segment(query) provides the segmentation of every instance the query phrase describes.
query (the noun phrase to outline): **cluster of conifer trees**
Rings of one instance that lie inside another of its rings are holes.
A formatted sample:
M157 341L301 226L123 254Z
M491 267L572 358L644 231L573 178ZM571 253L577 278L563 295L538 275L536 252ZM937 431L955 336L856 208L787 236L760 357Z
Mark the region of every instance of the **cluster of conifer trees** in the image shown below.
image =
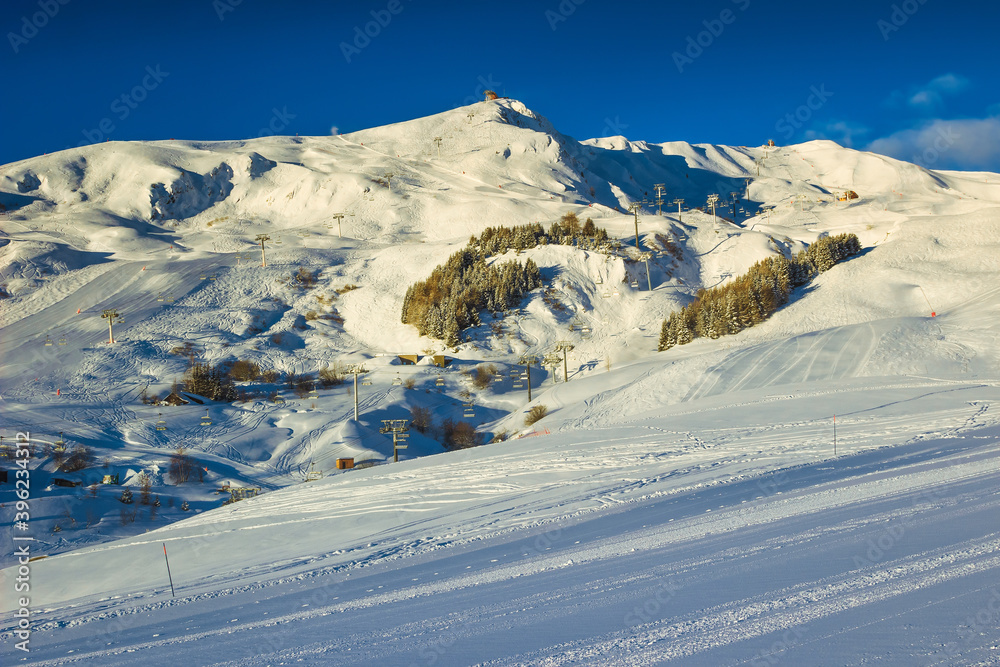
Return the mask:
M459 332L468 327L480 325L479 312L501 313L516 307L528 291L543 286L538 266L530 258L523 264L513 260L490 265L485 262L488 257L506 252L510 248L522 250L550 243L578 245L607 241L608 236L604 229L597 228L589 217L582 225L574 213L567 213L546 232L538 223L512 227L489 227L478 237L472 236L466 248L452 255L445 264L435 268L429 278L410 287L404 298L401 321L416 326L420 334L443 340L450 346L459 343Z
M540 224L536 223L512 227L487 227L478 238L474 236L470 238L468 247L487 257L505 252L509 249L523 250L546 244L574 245L591 247L609 240L606 230L597 227L589 217L582 224L575 213L567 213L559 221L552 224L547 233Z
M190 367L185 376L185 391L217 401L234 401L237 397L237 391L228 368L222 365L211 366L211 364L195 362Z
M529 257L523 265L514 260L488 265L482 255L467 248L452 255L445 264L435 268L427 280L416 283L408 289L403 302L402 322L416 326L420 334L443 340L449 345L456 345L459 341L458 334L463 328L480 324L479 312L486 310L495 313L506 311L516 306L527 292L542 285L539 268Z
M658 346L659 352L679 344L685 344L697 337L715 338L736 333L762 322L787 301L792 290L807 283L818 274L827 270L839 262L860 252L860 242L854 233L819 239L792 259L781 256L770 257L753 265L746 274L720 287L700 290L695 301L670 315L663 323Z

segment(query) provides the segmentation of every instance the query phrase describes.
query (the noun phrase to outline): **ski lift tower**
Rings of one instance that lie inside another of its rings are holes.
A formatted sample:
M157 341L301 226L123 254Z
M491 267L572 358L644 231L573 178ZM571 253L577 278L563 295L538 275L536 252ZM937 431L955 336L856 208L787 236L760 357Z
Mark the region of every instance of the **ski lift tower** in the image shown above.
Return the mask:
M564 373L564 382L568 382L568 369L567 352L573 350L575 346L570 341L558 341L555 348L557 352L563 352L562 358Z
M653 185L656 192L656 197L655 202L658 208L657 211L657 215L662 215L662 205L664 202L665 188L665 184L661 183Z
M737 206L741 199L740 192L731 192L730 194L732 215L734 224L737 221Z
M640 261L644 262L646 271L648 290L652 291L650 270L649 265L649 261L652 257L652 253L644 251L640 253Z
M354 402L354 418L357 423L358 420L359 407L358 394L358 378L359 374L364 374L368 372L363 363L359 364L351 364L346 369L346 373L353 374Z
M123 324L124 321L116 309L107 309L102 311L101 317L108 320L109 330L109 344L114 344L115 342L113 335L113 324Z
M558 367L562 362L562 356L557 351L552 353L547 353L544 357L543 362L543 366L549 367L551 368L553 384L557 382L557 372Z
M519 359L519 363L525 367L525 373L528 395L528 401L532 401L531 388L531 377L530 372L531 366L539 361L536 355L523 354Z
M642 251L639 244L638 225L638 210L640 210L644 204L650 203L644 199L640 201L632 202L628 204L628 210L634 214L636 249Z
M393 441L393 452L394 462L398 462L398 450L405 449L409 446L404 444L399 444L399 441L408 438L408 430L409 420L401 419L390 419L388 420L382 420L383 425L380 429L380 433L392 433Z
M265 248L265 242L271 239L267 234L260 234L256 236L256 240L261 247L262 267L266 267Z
M716 215L716 206L719 201L720 197L718 194L708 194L707 205L711 208L713 217L713 224L717 224Z

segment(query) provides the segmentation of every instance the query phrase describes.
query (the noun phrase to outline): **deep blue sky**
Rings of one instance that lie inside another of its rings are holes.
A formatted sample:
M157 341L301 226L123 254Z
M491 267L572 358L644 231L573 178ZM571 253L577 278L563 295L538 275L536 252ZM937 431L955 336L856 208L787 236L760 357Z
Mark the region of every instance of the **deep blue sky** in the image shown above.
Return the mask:
M1000 8L996 2L952 0L845 0L835 3L723 0L637 3L569 0L532 2L439 2L420 0L293 2L234 0L92 2L73 0L6 0L0 13L3 90L0 164L103 139L237 139L274 131L279 134L326 135L334 128L346 132L427 115L481 99L484 86L518 99L576 139L618 134L634 139L758 145L770 138L781 144L822 137L942 168L1000 170L1000 106L995 45ZM355 36L366 28L378 34L366 44ZM364 47L345 56L343 44ZM371 12L388 24L378 27Z

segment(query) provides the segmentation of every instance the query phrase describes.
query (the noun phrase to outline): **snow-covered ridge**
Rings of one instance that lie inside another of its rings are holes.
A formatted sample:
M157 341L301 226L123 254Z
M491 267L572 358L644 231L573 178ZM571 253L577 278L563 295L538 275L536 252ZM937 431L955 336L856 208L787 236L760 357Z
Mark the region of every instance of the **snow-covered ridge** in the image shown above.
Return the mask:
M1000 303L1000 175L937 171L820 141L784 147L737 147L606 138L577 141L516 100L495 100L388 126L332 137L273 137L241 141L109 142L0 166L0 281L11 296L0 300L0 393L5 435L28 429L41 452L59 437L94 448L100 462L76 475L87 484L111 472L136 489L140 471L150 475L163 506L120 519L119 487L57 488L52 457L33 458L33 528L38 530L38 601L52 606L49 659L64 659L63 626L102 627L104 608L132 605L98 598L127 594L154 616L169 608L143 576L158 567L160 541L177 553L184 609L273 589L297 604L299 587L346 576L389 573L394 592L345 585L344 617L400 609L392 635L402 657L445 616L409 632L413 604L440 594L458 606L469 585L493 585L480 621L499 636L519 579L566 589L578 601L602 569L629 562L613 574L608 603L586 605L591 625L544 644L492 651L499 661L598 660L599 651L646 651L651 662L751 645L770 626L788 629L795 610L832 622L835 593L848 589L876 597L880 580L898 582L891 598L904 601L934 573L949 583L962 578L944 562L949 547L922 541L891 559L897 569L794 569L799 598L769 588L722 600L697 563L726 567L738 553L751 571L768 571L774 553L755 544L789 547L791 565L835 550L850 564L852 529L878 541L879 523L913 510L906 488L951 488L977 513L991 511L990 477L976 466L994 458ZM532 294L517 312L477 328L457 350L421 336L398 320L404 291L487 226L551 223L570 211L605 228L624 246L613 254L552 244L490 260L531 258L541 267L549 292ZM796 252L824 234L857 233L862 254L826 272L765 323L734 336L654 352L663 316L771 254ZM142 405L140 392L164 394L185 371L184 342L210 363L243 359L281 373L312 373L339 362L365 364L356 422L353 395L342 386L297 398L283 384L269 385L255 401L170 407ZM400 464L338 472L335 459L392 460L392 441L378 431L384 419L407 419L414 407L430 409L435 423L468 419L484 433L527 437L443 455L438 432L412 433ZM709 597L682 603L710 643L678 638L676 625L596 627L597 616L622 617L656 591L637 581L663 582L665 562L681 563L668 573ZM959 521L954 536L973 579L994 574L992 536ZM522 355L542 357L568 341L568 368L532 368L533 401L515 384ZM173 484L168 459L184 445L205 470L205 483ZM831 523L824 529L774 492L747 507L743 501L771 483L794 492ZM262 488L263 498L218 508L224 483ZM284 623L320 623L332 599L313 612L278 606ZM498 366L500 379L478 389L464 372L486 362ZM932 497L929 510L938 527L949 526L958 508ZM719 634L729 614L756 618L751 632ZM377 661L380 647L357 631L358 662ZM847 460L833 459L828 436L834 413ZM224 604L208 631L217 639L237 612ZM126 632L185 663L187 650ZM541 403L550 415L527 429L525 411ZM896 459L889 445L911 457L898 474L883 474ZM541 592L518 606L555 612ZM125 317L108 346L108 308ZM236 636L267 626L268 618L254 614ZM794 611L761 612L759 605L781 599ZM702 511L660 512L690 498ZM724 199L715 218L704 203L710 192ZM110 665L115 650L101 645L92 657ZM474 553L501 564L479 566L458 553ZM636 228L650 265L635 261ZM511 561L510 543L524 546L525 564ZM267 235L267 267L260 267L259 235ZM656 183L666 184L662 215L657 215ZM0 518L14 520L6 486ZM434 353L453 359L447 370L431 365ZM305 287L293 277L302 268L316 283ZM633 646L632 641L662 642L663 651ZM636 224L627 204L645 199ZM566 543L551 530L582 530ZM310 469L327 478L301 486ZM734 211L724 204L733 191L742 196ZM680 253L660 252L668 238ZM427 580L448 571L442 587ZM94 575L76 582L77 566ZM279 389L286 403L265 400ZM842 606L859 614L864 601Z

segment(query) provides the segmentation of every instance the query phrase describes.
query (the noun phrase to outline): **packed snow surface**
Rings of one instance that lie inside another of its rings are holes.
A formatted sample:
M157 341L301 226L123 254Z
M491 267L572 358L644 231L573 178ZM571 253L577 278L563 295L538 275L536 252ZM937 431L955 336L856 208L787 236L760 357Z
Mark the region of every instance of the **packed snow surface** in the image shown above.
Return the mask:
M827 142L756 148L630 141L621 136L576 142L515 100L498 99L399 124L335 137L281 137L225 142L104 143L0 166L0 271L0 401L2 445L30 432L28 522L16 525L15 460L2 461L11 481L0 487L0 515L13 538L0 557L2 664L709 665L991 665L1000 663L1000 483L1000 327L1000 174L935 171ZM536 261L547 284L502 319L485 318L455 350L399 321L405 290L488 226L554 222L569 211L606 229L623 247L612 253L553 244L496 258ZM864 252L820 275L766 322L740 334L655 352L662 318L765 257L798 252L820 236L856 233ZM142 404L140 394L167 394L192 359L202 362L248 360L279 373L314 374L323 367L361 363L355 421L353 381L298 396L281 383L242 384L254 397L228 404L191 398L182 406ZM397 464L381 420L409 418L414 407L430 409L434 422L468 419L488 438L506 432L505 442L445 452L437 429L412 431ZM541 356L571 342L566 367L533 367L531 403L518 376L522 355ZM59 470L58 443L91 447L95 460L80 472ZM188 482L176 484L170 464L180 446L199 464ZM221 506L224 485L260 488L260 496ZM17 635L22 595L30 598L30 642ZM468 370L494 363L498 378L476 387ZM30 546L26 593L15 549ZM338 471L335 460L348 457L377 466ZM143 474L161 505L139 503ZM712 214L705 197L741 198ZM526 428L525 413L540 404L549 415ZM108 309L123 317L108 345ZM436 353L453 359L443 370L430 363ZM658 215L654 183L668 193ZM649 201L634 219L628 204ZM124 485L137 502L118 502Z

